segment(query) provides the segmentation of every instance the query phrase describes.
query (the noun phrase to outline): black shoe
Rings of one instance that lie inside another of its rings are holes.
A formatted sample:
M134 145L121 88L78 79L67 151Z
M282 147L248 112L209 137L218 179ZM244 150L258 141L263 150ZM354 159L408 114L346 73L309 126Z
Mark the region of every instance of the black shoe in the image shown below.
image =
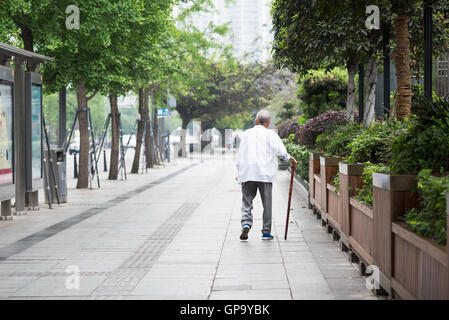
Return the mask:
M242 232L240 236L240 240L247 240L248 238L248 234L251 227L247 224L245 224L242 229Z

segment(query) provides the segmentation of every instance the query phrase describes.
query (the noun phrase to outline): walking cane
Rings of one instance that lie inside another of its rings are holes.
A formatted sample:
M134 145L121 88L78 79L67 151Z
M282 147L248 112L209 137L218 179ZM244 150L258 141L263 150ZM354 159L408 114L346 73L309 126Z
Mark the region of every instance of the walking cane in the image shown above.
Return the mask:
M295 170L297 164L295 163L297 162L292 161L291 166L291 176L289 192L288 204L286 221L285 232L284 240L287 240L288 227L289 223L289 217L290 213L291 201L293 185Z

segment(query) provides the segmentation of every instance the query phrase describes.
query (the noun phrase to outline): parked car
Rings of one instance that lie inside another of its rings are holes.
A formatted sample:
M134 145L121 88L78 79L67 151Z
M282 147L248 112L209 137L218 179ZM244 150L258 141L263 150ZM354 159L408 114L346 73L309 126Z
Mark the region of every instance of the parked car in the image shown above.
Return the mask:
M74 153L79 153L80 151L80 140L77 136L76 138L73 138L69 146L69 154L72 155Z

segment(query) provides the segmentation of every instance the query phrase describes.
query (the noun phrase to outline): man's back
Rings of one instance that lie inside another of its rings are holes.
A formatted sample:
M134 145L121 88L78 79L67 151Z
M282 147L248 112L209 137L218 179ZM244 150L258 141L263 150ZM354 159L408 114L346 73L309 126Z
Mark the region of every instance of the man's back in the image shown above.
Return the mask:
M256 126L244 132L240 145L238 159L236 164L239 172L238 180L239 184L248 181L270 182L274 181L277 168L277 155L286 160L290 158L281 140L275 132L266 128L261 125L256 125Z

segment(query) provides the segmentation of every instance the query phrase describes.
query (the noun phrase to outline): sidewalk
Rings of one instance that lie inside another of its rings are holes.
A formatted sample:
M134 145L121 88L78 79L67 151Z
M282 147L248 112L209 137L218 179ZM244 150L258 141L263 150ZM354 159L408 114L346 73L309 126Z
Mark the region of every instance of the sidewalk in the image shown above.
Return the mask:
M147 174L129 175L127 181L108 181L101 177L102 188L98 190L70 190L68 203L51 210L42 205L41 210L11 221L0 222L0 299L262 299L377 299L365 288L364 281L306 207L306 200L297 189L294 193L288 241L283 240L289 179L287 171L279 172L278 180L273 189L273 233L276 237L274 241L261 241L261 206L258 195L254 205L254 224L247 242L239 241L241 192L235 178L236 174L231 155L224 162L217 157L203 161L184 159L163 168L151 169ZM79 289L67 289L66 281L71 274L65 272L69 265L79 269Z

